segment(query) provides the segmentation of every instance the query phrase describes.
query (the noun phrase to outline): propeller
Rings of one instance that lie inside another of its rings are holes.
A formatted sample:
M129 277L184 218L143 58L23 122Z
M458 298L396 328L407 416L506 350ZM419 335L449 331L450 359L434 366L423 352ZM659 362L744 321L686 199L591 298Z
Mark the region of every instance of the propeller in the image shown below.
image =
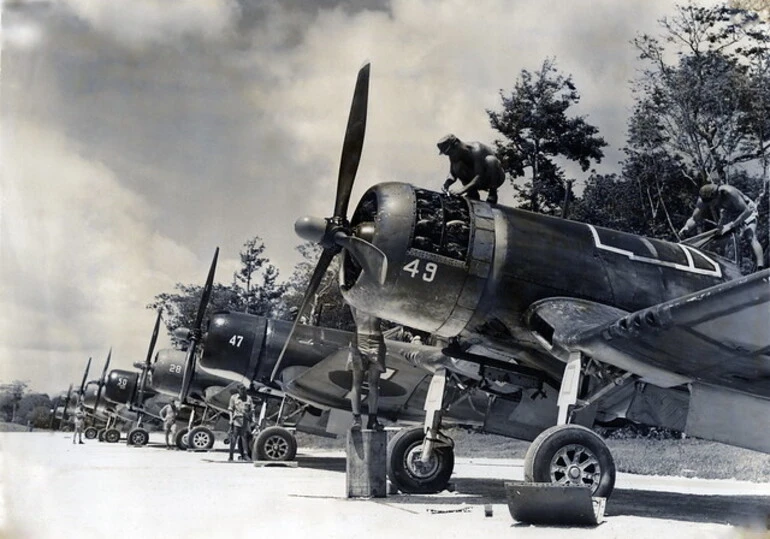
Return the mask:
M89 357L84 373L80 387L78 395L79 395L79 400L82 400L87 380L87 378L91 363L92 359L93 358Z
M107 373L111 359L112 348L110 348L102 373L98 381L95 404L94 405L94 414L96 414L101 397L101 395Z
M141 364L141 373L136 402L140 407L144 401L144 397L148 376L151 368L151 360L157 340L161 319L161 309L159 309L157 313L156 319L147 354L144 364ZM141 412L139 418L141 420Z
M203 317L211 295L219 251L217 247L211 264L206 282L202 294L193 330L191 332L191 337L186 356L183 377L179 397L180 401L184 403L189 391L189 387L191 382L194 368L194 357L197 345L201 338Z
M370 64L366 63L359 71L349 114L341 155L336 196L333 215L325 219L314 217L303 217L295 222L295 232L303 239L319 244L323 249L309 282L308 286L288 337L271 374L271 381L275 380L284 356L298 323L319 286L333 258L344 249L358 263L365 275L381 284L384 283L387 270L387 256L378 248L369 242L356 236L347 218L348 207L362 152L365 135L367 115L370 72Z

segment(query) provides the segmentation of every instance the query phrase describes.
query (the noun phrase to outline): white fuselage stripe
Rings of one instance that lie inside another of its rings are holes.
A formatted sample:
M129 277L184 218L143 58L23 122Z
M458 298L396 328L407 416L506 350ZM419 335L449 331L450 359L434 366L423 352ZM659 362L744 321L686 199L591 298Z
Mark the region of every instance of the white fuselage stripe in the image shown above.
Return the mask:
M713 269L703 269L695 267L693 256L691 251L691 247L679 244L677 244L684 252L688 264L686 265L643 256L639 256L628 250L615 247L603 244L596 229L593 225L587 224L588 227L591 232L596 248L621 255L625 256L631 260L656 265L673 268L682 271L696 274L712 276L718 278L722 277L722 272L719 264L701 252L697 253L712 265Z

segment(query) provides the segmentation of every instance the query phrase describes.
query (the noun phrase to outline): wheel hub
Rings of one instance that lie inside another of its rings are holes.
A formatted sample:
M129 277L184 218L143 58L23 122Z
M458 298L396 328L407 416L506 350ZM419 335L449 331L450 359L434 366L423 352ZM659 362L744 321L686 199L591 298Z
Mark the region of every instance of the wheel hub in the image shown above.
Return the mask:
M201 432L197 432L193 437L192 443L194 447L199 448L203 448L207 446L209 442L209 437L207 433Z
M438 459L434 453L427 462L423 462L421 458L422 454L422 444L420 443L411 448L407 453L406 458L406 467L414 477L426 478L435 474L439 467Z
M283 457L288 452L288 445L282 437L278 436L271 436L265 443L264 447L265 453L269 458L274 459Z
M597 456L587 447L577 444L571 444L561 448L556 452L551 460L550 469L551 481L556 484L589 487L594 493L599 486L602 470Z

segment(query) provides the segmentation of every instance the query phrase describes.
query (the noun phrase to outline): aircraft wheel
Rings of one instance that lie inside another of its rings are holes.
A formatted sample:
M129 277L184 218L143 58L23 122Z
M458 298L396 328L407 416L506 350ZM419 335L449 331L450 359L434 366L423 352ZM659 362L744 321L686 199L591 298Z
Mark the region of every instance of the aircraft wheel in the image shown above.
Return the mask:
M184 427L179 429L176 434L174 440L176 447L180 450L187 450L188 446L188 427Z
M97 438L98 434L98 430L94 427L89 427L84 430L84 434L85 438L91 440Z
M426 464L421 462L421 449L425 434L422 427L403 429L392 438L388 445L388 476L391 482L401 491L405 493L436 493L445 489L448 483L454 467L454 451L452 447L443 446L434 447L432 455Z
M120 441L121 435L120 430L114 429L109 429L104 432L104 441L111 443L116 443Z
M199 451L207 451L213 448L215 440L215 436L212 430L204 426L199 426L192 429L187 436L187 445L188 449Z
M272 426L261 431L254 442L254 449L252 453L258 460L279 461L290 461L294 459L296 455L297 447L296 439L291 432L281 427Z
M127 441L128 445L142 446L146 445L149 441L149 432L142 428L133 428L129 433L127 437Z
M614 460L609 449L600 436L588 428L577 425L558 425L545 430L534 440L527 452L524 463L525 481L542 482L568 486L582 486L591 488L592 497L609 497L614 487L616 472Z
M105 433L105 429L99 429L97 435L98 440L99 442L103 442L105 441L104 437Z

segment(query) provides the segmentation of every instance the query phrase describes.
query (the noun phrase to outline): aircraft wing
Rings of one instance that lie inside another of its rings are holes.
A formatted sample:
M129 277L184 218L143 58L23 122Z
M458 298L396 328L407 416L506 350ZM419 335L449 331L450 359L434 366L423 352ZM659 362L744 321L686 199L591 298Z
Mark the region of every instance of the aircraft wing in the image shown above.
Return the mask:
M348 348L341 348L311 367L285 377L282 381L284 391L296 399L324 408L350 409L350 393L352 385L352 373L347 367ZM379 409L393 413L397 410L412 407L421 412L431 373L423 368L412 363L403 355L389 345L386 360L386 372L380 376L380 394Z
M633 313L628 313L609 307L568 298L553 298L536 303L528 310L527 319L534 336L553 354L564 361L570 352L579 351L595 359L633 373L656 385L667 387L694 382L729 388L757 396L770 397L770 269L756 273Z

